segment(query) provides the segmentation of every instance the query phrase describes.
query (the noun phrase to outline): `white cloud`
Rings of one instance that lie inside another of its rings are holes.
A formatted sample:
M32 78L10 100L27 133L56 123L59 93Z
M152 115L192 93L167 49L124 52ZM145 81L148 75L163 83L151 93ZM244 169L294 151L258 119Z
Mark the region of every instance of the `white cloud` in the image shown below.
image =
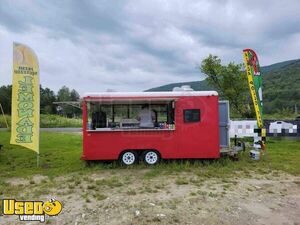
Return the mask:
M209 53L220 56L225 63L232 61L242 63L242 48L252 48L256 50L262 65L274 63L290 59L299 58L300 46L300 2L296 0L284 1L254 1L248 2L235 0L195 1L172 1L168 0L146 1L135 0L115 2L107 1L44 1L40 2L32 1L7 1L1 1L0 10L0 72L1 76L0 85L11 83L12 59L12 42L15 41L26 44L34 49L40 60L41 82L44 87L48 87L56 91L63 85L76 89L81 93L88 91L104 91L109 88L123 91L134 90L143 90L160 85L182 81L201 80L203 77L196 67Z

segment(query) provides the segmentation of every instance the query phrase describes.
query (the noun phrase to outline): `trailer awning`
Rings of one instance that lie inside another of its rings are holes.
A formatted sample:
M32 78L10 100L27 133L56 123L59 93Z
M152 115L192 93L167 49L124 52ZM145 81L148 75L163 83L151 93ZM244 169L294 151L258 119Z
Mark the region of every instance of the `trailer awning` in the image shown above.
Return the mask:
M130 98L132 99L124 98L117 99L113 98L106 99L96 98L86 98L85 101L87 102L91 102L108 105L115 104L143 104L147 103L152 104L160 104L175 101L178 99L173 97L174 98Z

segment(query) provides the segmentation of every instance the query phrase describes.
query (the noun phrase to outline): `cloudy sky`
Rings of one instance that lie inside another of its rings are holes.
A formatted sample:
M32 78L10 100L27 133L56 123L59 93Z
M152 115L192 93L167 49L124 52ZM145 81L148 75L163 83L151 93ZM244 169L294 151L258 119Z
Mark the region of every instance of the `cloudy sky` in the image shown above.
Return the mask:
M233 0L214 0L209 1L193 0L153 0L105 1L101 0L89 1L53 0L49 1L23 0L0 0L0 85L11 84L12 62L12 45L14 41L28 45L35 51L39 59L41 80L42 87L48 87L55 91L64 85L75 89L81 94L92 91L105 91L110 88L120 91L139 91L161 85L175 82L201 80L205 77L197 70L197 66L210 53L219 56L225 64L231 61L242 63L242 48L252 48L257 51L262 66L286 60L300 58L300 0L253 0L249 1Z

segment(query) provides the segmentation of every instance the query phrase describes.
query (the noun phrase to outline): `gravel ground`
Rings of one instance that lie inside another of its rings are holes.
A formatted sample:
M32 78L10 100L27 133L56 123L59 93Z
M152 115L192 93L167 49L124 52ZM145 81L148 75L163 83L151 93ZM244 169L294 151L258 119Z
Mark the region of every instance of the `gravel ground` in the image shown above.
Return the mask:
M161 175L149 179L146 175L150 170L134 171L121 169L119 173L106 171L82 176L76 175L68 177L58 177L50 182L47 177L37 176L31 181L20 179L12 179L6 180L10 185L18 187L22 185L32 187L31 191L24 192L27 197L42 187L49 193L39 196L38 200L46 201L49 197L54 197L62 202L63 210L58 216L45 219L47 224L107 224L111 225L126 224L227 224L289 224L293 225L300 224L300 177L290 175L282 173L259 175L254 174L249 177L240 177L236 174L230 178L202 178L191 172L183 172L176 175ZM2 216L0 220L0 224L38 224L34 222L27 223L18 221L17 216ZM49 189L45 189L45 183L49 185Z

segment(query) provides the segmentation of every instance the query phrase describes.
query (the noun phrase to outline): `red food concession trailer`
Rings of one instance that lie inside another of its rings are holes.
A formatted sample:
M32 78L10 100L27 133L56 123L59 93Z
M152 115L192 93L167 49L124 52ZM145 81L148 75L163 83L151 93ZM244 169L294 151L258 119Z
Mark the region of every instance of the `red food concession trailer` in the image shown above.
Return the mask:
M220 134L219 103L218 93L214 91L177 91L173 92L116 92L88 93L84 95L83 102L83 147L82 160L120 160L121 164L130 165L142 160L147 164L154 164L158 163L160 159L212 159L220 157ZM140 114L144 109L145 106L150 112L153 124L148 127L141 126Z

